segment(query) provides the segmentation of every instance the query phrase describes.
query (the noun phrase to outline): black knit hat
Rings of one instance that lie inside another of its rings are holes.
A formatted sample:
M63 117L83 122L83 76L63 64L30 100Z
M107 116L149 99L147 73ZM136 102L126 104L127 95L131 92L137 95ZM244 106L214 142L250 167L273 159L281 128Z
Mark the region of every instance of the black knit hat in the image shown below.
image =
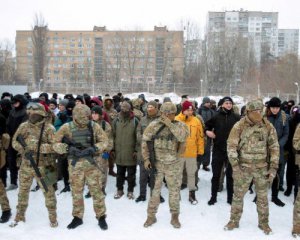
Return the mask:
M279 98L275 97L274 97L272 98L271 98L268 104L268 108L275 107L281 107L281 100Z
M102 115L102 108L99 106L98 105L94 106L91 110L92 114L94 112L100 115Z
M233 104L233 101L231 97L227 96L221 99L220 100L218 104L218 106L222 106L224 102L229 101Z

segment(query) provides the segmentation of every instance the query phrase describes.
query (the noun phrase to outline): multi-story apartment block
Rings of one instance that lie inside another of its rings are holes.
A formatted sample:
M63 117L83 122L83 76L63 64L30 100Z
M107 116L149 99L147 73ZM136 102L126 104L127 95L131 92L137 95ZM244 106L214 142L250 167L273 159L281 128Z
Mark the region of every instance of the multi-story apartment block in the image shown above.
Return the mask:
M95 27L92 31L61 31L47 30L46 35L46 55L43 73L43 80L44 88L49 91L72 92L76 93L91 92L91 88L97 91L102 90L106 92L114 91L126 87L137 91L150 84L156 87L160 87L166 83L175 83L182 82L183 78L184 55L183 50L183 31L170 31L165 27L155 27L153 31L109 31L104 27ZM35 78L35 44L32 37L33 31L17 31L16 38L16 48L17 70L18 75L31 89L35 89L40 80Z
M257 62L259 63L266 54L270 54L276 57L278 56L278 12L245 11L242 9L239 11L211 12L208 13L208 27L207 31L208 35L208 46L214 46L214 44L219 43L226 37L239 37L243 38L248 39L248 46L252 48Z
M283 56L286 54L293 54L298 55L299 39L299 29L279 29L278 32L278 53L279 57Z

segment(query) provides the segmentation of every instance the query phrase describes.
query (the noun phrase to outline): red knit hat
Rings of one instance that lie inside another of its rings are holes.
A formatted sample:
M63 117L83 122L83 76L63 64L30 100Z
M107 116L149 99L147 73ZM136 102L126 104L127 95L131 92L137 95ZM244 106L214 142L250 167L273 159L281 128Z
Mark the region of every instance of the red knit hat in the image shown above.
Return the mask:
M193 106L191 102L189 101L185 101L182 105L182 112L184 112L184 111L189 109L193 109Z

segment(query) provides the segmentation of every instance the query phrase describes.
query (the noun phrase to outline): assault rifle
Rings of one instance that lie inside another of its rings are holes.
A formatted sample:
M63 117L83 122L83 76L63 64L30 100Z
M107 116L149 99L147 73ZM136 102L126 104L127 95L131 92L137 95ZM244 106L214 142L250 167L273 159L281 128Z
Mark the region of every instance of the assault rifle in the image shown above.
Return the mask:
M151 139L151 141L146 141L149 153L149 158L151 166L150 170L149 171L150 178L149 185L152 191L155 185L155 181L157 173L157 170L155 165L156 161L155 153L154 144L155 139L158 138L158 134L164 129L166 125L164 124L163 124L156 133Z
M34 153L29 151L25 153L25 157L30 161L30 163L36 174L36 175L40 181L46 193L47 191L48 193L48 188L45 182L43 177L42 176L36 163L34 160L32 154ZM24 149L27 147L27 143L26 145L24 138L20 135L18 135L16 139L21 145Z

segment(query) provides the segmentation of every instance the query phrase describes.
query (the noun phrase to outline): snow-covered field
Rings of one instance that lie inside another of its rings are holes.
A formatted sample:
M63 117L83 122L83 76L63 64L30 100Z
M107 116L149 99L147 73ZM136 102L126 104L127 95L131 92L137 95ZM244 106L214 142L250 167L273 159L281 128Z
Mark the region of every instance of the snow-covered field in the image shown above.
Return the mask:
M191 205L188 201L188 190L186 189L181 192L181 209L180 220L182 224L182 229L174 229L170 224L170 215L167 201L160 206L157 216L158 222L150 228L144 229L143 224L147 216L147 202L136 203L135 201L129 200L124 196L117 201L113 197L116 190L116 179L109 175L106 200L107 212L107 220L109 228L107 231L103 231L98 227L93 210L92 199L85 199L85 205L84 224L73 230L68 230L66 227L72 219L72 202L71 193L64 193L57 196L57 209L59 226L55 229L50 228L47 211L44 205L44 199L41 191L30 193L29 207L26 213L26 223L21 223L15 228L10 228L8 224L0 224L0 240L78 240L92 240L96 239L111 240L144 240L152 239L169 240L219 239L217 240L276 239L292 239L291 232L292 226L293 196L285 197L281 191L279 197L287 205L282 208L277 206L270 202L270 225L273 230L274 234L270 236L266 236L258 228L256 206L252 201L255 195L246 193L244 204L244 212L240 224L240 228L236 230L228 232L223 230L224 225L228 222L230 213L230 206L226 202L226 190L218 194L218 202L212 206L206 205L210 197L211 177L211 172L206 172L200 169L199 174L200 178L199 189L195 194L199 202L198 205ZM153 94L145 93L146 99L151 100L158 98L161 102L165 96L170 97L174 103L180 103L180 97L173 93L170 93L158 96ZM16 212L17 196L17 190L8 192L8 195L14 216ZM240 105L244 104L242 97L234 97L234 100ZM168 201L168 191L164 186L162 190L162 194ZM138 172L137 174L137 185L135 189L135 197L139 195ZM139 93L125 95L132 98L138 97ZM63 188L63 183L59 181L59 189L57 193ZM222 97L211 96L217 101ZM203 98L195 98L200 104ZM39 93L32 93L33 97L37 97Z
M293 196L285 197L281 191L279 197L287 204L282 208L277 206L270 201L270 225L273 230L274 234L270 236L265 236L257 226L257 217L256 206L252 201L255 195L247 193L245 197L244 212L241 220L239 229L232 231L224 231L223 227L229 221L230 207L226 202L226 191L219 193L218 202L212 206L207 205L210 195L210 186L211 172L206 172L200 169L199 174L200 178L199 189L196 193L199 202L198 205L191 205L188 201L188 190L186 189L181 192L181 209L180 220L182 224L182 229L174 229L170 224L170 215L167 201L160 205L157 216L158 222L151 227L144 229L143 224L146 219L147 202L136 203L134 200L128 200L125 195L120 200L115 200L113 196L116 190L115 186L116 180L109 175L106 199L108 230L103 232L98 226L93 210L92 199L85 199L85 205L84 224L73 230L68 230L66 227L72 219L72 202L71 193L64 193L57 196L57 209L59 226L55 229L50 228L48 218L47 211L44 205L44 200L41 191L30 193L29 207L26 213L26 223L21 223L15 228L10 228L8 223L0 225L0 240L92 240L96 239L111 240L149 240L157 239L166 240L174 240L219 239L217 240L276 239L280 240L287 239L292 239L291 233L292 225ZM17 197L17 190L8 192L8 195L14 216L16 211ZM168 191L164 186L161 194L168 200ZM138 181L138 172L137 174L137 186L135 189L135 195L137 198L139 192ZM58 193L64 186L60 180Z

